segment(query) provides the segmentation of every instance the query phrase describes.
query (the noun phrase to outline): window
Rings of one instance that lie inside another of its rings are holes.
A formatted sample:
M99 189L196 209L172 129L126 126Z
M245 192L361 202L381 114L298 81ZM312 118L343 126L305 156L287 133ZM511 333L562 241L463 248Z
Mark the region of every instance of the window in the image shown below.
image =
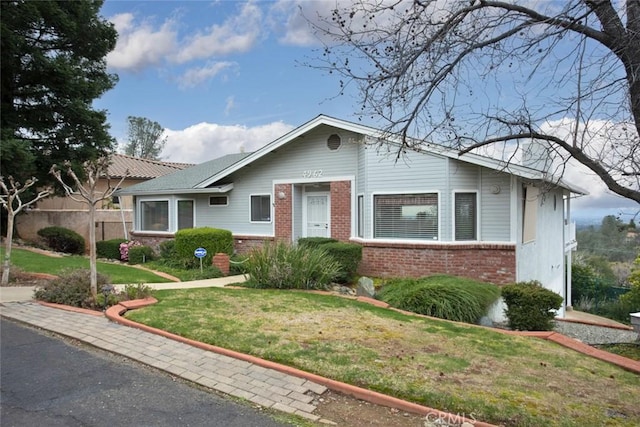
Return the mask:
M166 201L143 201L140 203L141 209L141 230L154 231L169 231L169 203Z
M535 240L536 236L537 218L537 209L538 205L539 189L536 187L528 185L523 188L523 230L522 239L523 243L531 242Z
M374 238L422 239L438 240L438 194L430 194L374 195Z
M455 219L455 240L477 240L477 198L476 193L455 193L455 205L454 209Z
M358 237L364 237L364 196L362 195L358 195L357 202L357 221L358 219L357 229Z
M194 224L194 200L178 200L177 204L178 210L178 230L183 229L189 228L193 228Z
M251 222L269 222L271 219L271 204L270 195L256 195L251 197Z
M209 197L209 206L227 206L228 204L228 196L213 196Z

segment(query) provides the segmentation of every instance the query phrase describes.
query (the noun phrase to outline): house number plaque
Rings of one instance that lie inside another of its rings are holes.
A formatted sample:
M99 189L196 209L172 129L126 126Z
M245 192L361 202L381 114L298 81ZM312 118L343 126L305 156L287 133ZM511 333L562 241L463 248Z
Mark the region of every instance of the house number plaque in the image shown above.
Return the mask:
M320 169L316 170L304 170L302 176L303 174L303 178L318 178L323 176L323 171Z

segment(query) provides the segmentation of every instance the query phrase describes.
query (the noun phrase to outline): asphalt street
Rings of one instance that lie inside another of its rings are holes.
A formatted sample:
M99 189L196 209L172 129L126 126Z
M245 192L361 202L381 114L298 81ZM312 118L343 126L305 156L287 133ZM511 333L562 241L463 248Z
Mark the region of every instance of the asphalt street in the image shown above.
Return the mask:
M256 409L226 400L214 393L194 387L169 375L122 357L68 341L7 320L2 319L0 325L0 423L3 427L42 426L101 426L110 427L117 425L167 427L184 426L267 427L284 426Z

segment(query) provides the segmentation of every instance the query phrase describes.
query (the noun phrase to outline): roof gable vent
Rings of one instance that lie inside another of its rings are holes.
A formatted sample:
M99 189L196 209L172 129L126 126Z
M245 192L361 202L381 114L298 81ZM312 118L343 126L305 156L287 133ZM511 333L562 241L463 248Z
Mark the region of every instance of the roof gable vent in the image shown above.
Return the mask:
M337 134L333 134L328 137L327 142L327 146L329 150L334 151L339 149L341 145L341 139L339 135Z

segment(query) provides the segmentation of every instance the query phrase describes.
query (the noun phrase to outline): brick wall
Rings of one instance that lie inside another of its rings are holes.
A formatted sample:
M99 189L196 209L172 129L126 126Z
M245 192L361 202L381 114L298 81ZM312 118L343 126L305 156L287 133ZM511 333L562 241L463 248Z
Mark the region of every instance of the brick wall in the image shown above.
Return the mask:
M161 243L165 241L174 239L176 237L172 234L157 234L143 233L129 232L129 239L141 242L143 245L151 247L158 255L159 253L159 247Z
M255 236L250 236L234 235L234 248L236 253L241 254L246 254L250 252L252 248L258 247L262 246L264 242L269 241L273 241L273 238L269 237Z
M500 284L514 283L516 276L515 245L478 244L456 245L425 245L382 243L376 242L357 242L363 245L363 258L359 268L360 274L378 277L418 277L435 274L446 274L464 277Z
M344 241L348 241L351 236L351 181L335 181L330 183L331 203L331 237L337 240Z
M275 184L274 201L275 205L274 216L275 234L276 238L290 243L292 239L292 184ZM284 194L284 199L279 197L280 193Z

